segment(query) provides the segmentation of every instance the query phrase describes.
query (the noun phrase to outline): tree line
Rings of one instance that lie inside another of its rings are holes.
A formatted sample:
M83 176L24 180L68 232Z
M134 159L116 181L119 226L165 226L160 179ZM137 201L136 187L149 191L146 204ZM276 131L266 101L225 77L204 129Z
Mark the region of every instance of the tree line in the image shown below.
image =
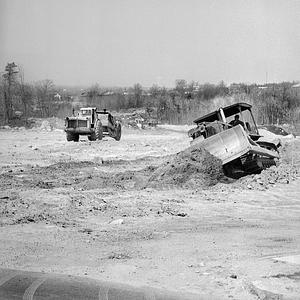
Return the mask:
M229 105L238 102L246 102L252 104L255 117L259 124L267 124L300 123L300 88L295 88L295 82L270 83L262 86L256 84L234 83L228 86L223 82L216 84L207 83L201 84L195 81L188 82L184 79L176 80L175 85L172 89L155 85L147 89L144 88L138 83L128 88L115 88L107 89L95 84L83 92L78 89L72 96L65 93L62 88L56 87L51 80L44 80L30 84L25 82L23 70L13 63L8 63L1 77L0 88L0 122L8 124L21 116L25 120L30 117L50 117L55 116L63 118L69 114L74 107L87 106L94 106L116 111L141 108L145 109L149 116L163 123L178 124L191 124L195 118L210 112L221 106Z
M57 112L64 106L69 105L70 109L72 105L70 103L72 99L67 95L64 95L60 88L55 86L52 80L46 79L31 84L24 81L24 72L21 67L20 67L13 62L6 65L4 72L2 72L0 83L0 122L3 124L11 124L15 122L19 119L21 119L26 122L29 117L47 117L56 116Z
M104 107L118 111L123 109L138 108L144 108L151 113L152 117L163 123L178 124L191 124L195 118L215 110L219 107L228 105L239 102L246 102L253 105L253 112L256 119L259 124L269 124L300 123L300 88L294 88L295 82L270 83L262 86L256 84L234 83L228 86L223 82L216 84L207 83L203 84L199 84L195 81L189 82L182 80L176 80L174 89L169 89L155 85L145 91L140 84L135 84L133 87L126 89L126 93L119 90L115 91L114 97L106 98L100 93L93 92L86 97L87 103Z
M169 91L166 96L166 92L153 85L151 89L155 91L155 97L158 99L157 104L157 112L161 121L176 124L187 124L192 122L195 118L215 110L219 107L228 105L239 102L245 102L252 104L254 116L259 124L269 124L300 123L300 87L296 86L295 82L270 83L262 86L256 84L234 83L228 86L221 82L218 84L212 84L208 83L202 84L193 81L189 83L184 80L177 80L175 86L175 88Z

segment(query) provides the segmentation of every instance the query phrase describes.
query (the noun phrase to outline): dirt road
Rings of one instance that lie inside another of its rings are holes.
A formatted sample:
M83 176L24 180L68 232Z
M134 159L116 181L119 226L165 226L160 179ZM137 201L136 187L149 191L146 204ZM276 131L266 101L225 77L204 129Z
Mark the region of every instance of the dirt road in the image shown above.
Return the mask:
M295 299L300 294L299 279L300 266L296 263L291 263L279 257L297 257L300 253L300 180L297 174L300 164L300 139L289 141L284 147L282 154L282 166L266 171L262 175L250 176L236 181L220 178L218 182L193 187L165 184L147 185L148 180L159 166L172 158L174 154L189 147L189 140L184 132L161 129L140 131L126 129L120 143L108 138L102 141L90 142L84 138L78 143L66 142L64 132L58 129L50 132L37 130L0 130L0 161L0 268L11 268L29 271L41 271L84 276L103 280L111 280L141 286L145 285L177 291L195 293L223 299L262 299L263 295L283 294Z

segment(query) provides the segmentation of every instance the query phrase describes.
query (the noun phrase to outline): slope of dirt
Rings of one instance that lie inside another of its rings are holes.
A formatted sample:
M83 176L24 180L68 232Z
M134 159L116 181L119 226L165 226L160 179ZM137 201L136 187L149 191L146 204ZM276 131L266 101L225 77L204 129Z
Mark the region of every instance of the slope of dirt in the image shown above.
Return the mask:
M235 183L235 186L243 187L249 189L253 189L264 190L270 188L272 185L280 183L283 184L288 184L293 181L296 180L299 175L299 170L294 166L287 164L280 164L277 166L273 166L263 171L259 174L246 176Z
M204 149L193 146L175 155L168 160L156 169L150 177L148 183L148 187L162 187L168 185L174 185L184 187L190 187L194 186L201 187L207 187L216 184L223 177L222 162Z
M299 177L300 171L300 160L299 156L300 150L300 139L292 139L286 142L279 150L280 154L280 158L276 165L264 170L259 174L254 175L250 175L240 179L233 184L233 187L250 189L265 190L271 187L276 184L288 184L295 180Z

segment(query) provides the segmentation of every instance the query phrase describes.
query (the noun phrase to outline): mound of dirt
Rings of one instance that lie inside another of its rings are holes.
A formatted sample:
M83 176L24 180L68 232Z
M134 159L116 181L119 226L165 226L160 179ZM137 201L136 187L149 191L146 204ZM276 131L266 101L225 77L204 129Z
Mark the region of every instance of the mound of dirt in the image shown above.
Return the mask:
M273 166L263 171L259 174L246 176L247 177L242 178L235 183L235 186L244 188L251 189L265 190L277 183L288 184L298 178L300 173L300 160L298 155L300 148L300 139L294 139L290 141L285 143L280 149L280 158L276 166Z
M296 179L299 174L298 169L294 166L287 164L279 164L281 165L271 167L267 169L262 171L260 174L252 175L246 177L242 179L237 183L249 189L253 189L264 190L268 189L271 186L277 183L289 184L292 181Z
M150 177L148 181L148 187L160 187L172 185L184 187L205 187L213 185L220 181L224 177L221 160L212 155L204 149L194 146L180 152L157 168Z

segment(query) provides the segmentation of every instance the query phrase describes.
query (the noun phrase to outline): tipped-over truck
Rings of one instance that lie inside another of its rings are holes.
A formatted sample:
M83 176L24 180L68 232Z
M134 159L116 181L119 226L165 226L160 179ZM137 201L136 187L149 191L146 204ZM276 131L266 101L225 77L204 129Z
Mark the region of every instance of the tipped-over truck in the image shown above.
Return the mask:
M262 170L276 164L276 161L279 157L278 148L280 145L280 140L269 140L263 137L259 134L257 126L251 110L252 105L245 103L237 103L232 105L220 108L193 121L198 126L188 131L188 135L193 139L190 144L196 145L205 149L213 155L220 159L222 163L225 175L229 177L237 178L249 174L258 173Z
M118 141L121 139L121 123L110 113L105 109L99 110L95 107L87 107L80 109L76 116L73 110L73 115L70 117L66 117L65 122L65 129L67 141L72 141L79 142L79 135L87 135L90 141L102 140L103 136L109 136L113 138Z

